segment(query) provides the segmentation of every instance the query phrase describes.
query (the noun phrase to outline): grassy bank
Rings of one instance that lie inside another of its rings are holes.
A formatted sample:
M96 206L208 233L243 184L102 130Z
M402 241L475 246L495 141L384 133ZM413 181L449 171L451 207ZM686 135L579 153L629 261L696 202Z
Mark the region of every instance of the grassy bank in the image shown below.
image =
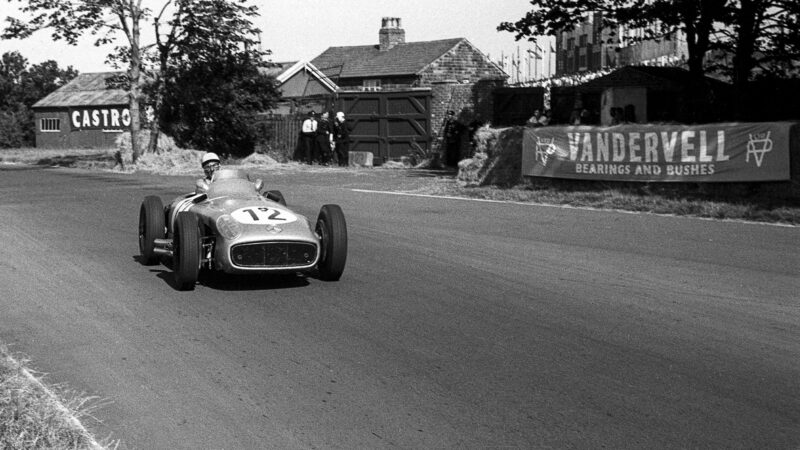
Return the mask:
M552 179L524 180L509 186L476 186L459 183L454 175L430 176L428 182L413 192L424 194L456 196L461 197L558 205L701 217L715 219L740 220L800 225L800 185L791 182L775 183L710 183L706 184L597 182ZM79 149L65 150L16 149L0 151L0 163L16 163L104 170L122 170L116 163L113 150L95 150ZM191 150L173 150L154 155L144 155L137 166L126 165L125 171L141 171L171 175L199 172L199 159L202 152ZM325 170L292 163L280 164L262 155L253 155L243 160L227 162L247 169L272 171ZM376 177L376 189L380 189L380 177Z
M615 210L660 214L699 217L724 220L737 220L800 225L800 188L787 184L752 186L734 185L709 187L704 185L693 187L644 184L636 186L607 183L572 182L556 180L548 182L537 181L501 188L495 186L467 187L452 183L436 183L421 189L417 193L455 196L472 198Z
M11 355L5 347L0 346L0 448L7 449L99 449L116 448L117 443L105 444L98 443L78 420L90 416L96 399L76 394L57 387L46 387L16 358Z

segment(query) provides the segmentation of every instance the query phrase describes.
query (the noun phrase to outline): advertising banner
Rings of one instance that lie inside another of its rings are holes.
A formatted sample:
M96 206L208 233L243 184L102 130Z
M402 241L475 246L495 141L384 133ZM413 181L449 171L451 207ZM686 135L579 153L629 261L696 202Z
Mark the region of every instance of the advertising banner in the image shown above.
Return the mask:
M87 107L85 108L74 108L69 110L70 123L72 131L89 130L121 130L126 129L130 126L131 118L128 107Z
M522 175L527 176L592 180L683 182L777 181L790 179L790 132L795 123L785 122L767 123L736 123L697 125L673 125L635 124L606 127L584 126L563 126L528 128L524 130L522 156Z

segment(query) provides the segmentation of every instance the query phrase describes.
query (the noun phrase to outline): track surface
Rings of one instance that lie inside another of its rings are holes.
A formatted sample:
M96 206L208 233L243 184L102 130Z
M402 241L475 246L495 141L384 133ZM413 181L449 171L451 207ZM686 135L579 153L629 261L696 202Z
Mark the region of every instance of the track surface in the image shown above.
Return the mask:
M343 280L330 284L314 278L215 278L187 293L174 290L169 269L139 265L136 230L139 203L146 194L159 194L165 201L192 188L192 179L18 167L0 169L0 341L28 357L49 383L62 383L108 402L94 413L101 422L85 421L97 436L121 439L121 448L544 448L798 448L800 444L800 228L360 192L352 189L409 188L425 181L387 172L329 172L264 174L269 187L282 190L290 206L314 219L322 203L340 203L348 221L350 250Z

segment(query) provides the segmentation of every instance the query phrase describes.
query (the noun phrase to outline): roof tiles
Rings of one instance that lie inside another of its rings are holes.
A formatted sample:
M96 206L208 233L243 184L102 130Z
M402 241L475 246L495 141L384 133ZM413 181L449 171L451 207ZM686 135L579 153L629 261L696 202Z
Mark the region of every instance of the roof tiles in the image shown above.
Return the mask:
M378 45L330 47L310 62L334 81L341 78L373 77L416 74L464 40L463 38L450 39L399 44L389 50L380 51Z

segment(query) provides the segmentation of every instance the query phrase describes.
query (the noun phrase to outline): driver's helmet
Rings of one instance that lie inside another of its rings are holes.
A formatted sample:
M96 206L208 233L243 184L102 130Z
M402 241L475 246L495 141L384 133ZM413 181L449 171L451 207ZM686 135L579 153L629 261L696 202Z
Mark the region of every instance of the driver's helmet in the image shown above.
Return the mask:
M204 154L201 161L201 164L207 179L211 179L213 174L220 166L220 160L217 154L212 152L207 152L209 153Z

